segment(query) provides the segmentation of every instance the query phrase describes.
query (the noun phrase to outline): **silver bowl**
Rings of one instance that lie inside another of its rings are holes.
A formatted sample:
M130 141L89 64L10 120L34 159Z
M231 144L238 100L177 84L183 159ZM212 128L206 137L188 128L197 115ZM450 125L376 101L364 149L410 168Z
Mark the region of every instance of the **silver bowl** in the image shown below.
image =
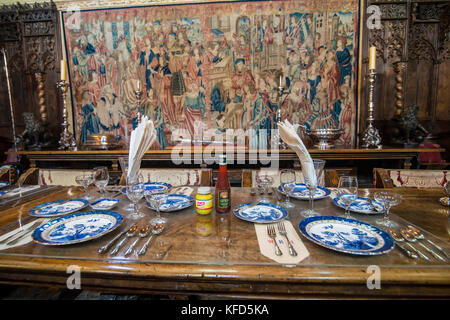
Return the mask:
M333 148L334 146L333 142L339 138L344 131L345 130L341 128L339 129L310 129L306 131L306 134L311 137L314 143L313 147L323 150Z

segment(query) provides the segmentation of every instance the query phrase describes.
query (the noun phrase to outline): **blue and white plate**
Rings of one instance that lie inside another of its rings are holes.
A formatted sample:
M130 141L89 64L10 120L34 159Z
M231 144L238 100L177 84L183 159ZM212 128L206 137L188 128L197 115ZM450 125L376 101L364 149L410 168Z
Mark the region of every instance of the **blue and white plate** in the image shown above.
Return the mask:
M79 212L54 219L36 228L32 235L33 240L44 245L68 245L88 241L99 237L115 229L121 224L123 217L119 213L111 211L91 211L89 212Z
M0 181L0 189L4 188L5 187L10 186L10 182L6 181Z
M380 214L384 212L385 210L384 206L380 202L366 198L362 197L358 197L351 204L349 207L349 211L350 211L362 214L373 215ZM334 204L341 208L346 209L346 206L342 199L338 196L333 199Z
M42 204L32 208L28 211L31 216L44 217L54 217L63 215L75 212L80 210L84 208L89 205L89 201L82 199L72 199L68 200L59 200L47 203Z
M109 210L115 207L120 201L119 199L106 198L102 198L95 201L90 204L91 208L95 210Z
M147 183L144 183L145 187L145 190L164 189L170 190L172 187L172 185L167 183L161 182L151 182ZM126 194L126 187L122 188L122 193L125 194Z
M290 197L301 200L309 200L309 191L306 186L305 184L297 183L295 187L291 193L290 192ZM328 196L331 192L330 190L324 187L318 186L315 191L314 196L314 200L322 199ZM278 189L280 192L284 194L284 192L281 186L279 186Z
M272 223L280 221L286 219L288 215L287 209L273 204L265 203L260 203L256 204L252 203L246 203L236 207L233 212L237 218L256 223Z
M394 248L394 242L388 233L374 226L352 219L342 217L330 216L315 216L304 219L300 222L298 227L301 233L308 239L313 242L326 248L341 252L358 255L378 255L386 253L390 251Z
M195 200L191 197L186 195L178 194L169 194L165 203L161 204L160 209L161 212L171 212L181 210L189 207L193 205ZM151 210L156 210L148 201L146 204L148 208L153 209Z

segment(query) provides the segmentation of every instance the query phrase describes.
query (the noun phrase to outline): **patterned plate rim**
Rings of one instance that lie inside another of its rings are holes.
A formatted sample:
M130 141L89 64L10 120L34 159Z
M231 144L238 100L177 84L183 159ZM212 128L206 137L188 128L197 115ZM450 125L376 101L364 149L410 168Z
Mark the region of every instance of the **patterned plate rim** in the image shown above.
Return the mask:
M116 206L120 201L120 199L106 198L101 198L94 201L95 202L90 203L90 206L95 210L108 210ZM100 202L105 200L112 201L114 201L114 204L111 205L105 209L98 208L94 208L95 205Z
M68 245L80 243L92 240L100 237L116 229L123 221L123 216L117 212L114 211L97 210L93 211L83 212L78 212L51 220L40 226L35 229L32 234L32 237L35 242L44 245L53 245L57 246L62 245ZM41 235L44 231L58 223L62 221L70 219L73 217L85 216L88 215L108 215L112 216L116 218L116 222L114 226L109 229L105 232L99 234L93 237L87 238L80 240L69 242L53 242L46 240L42 239Z
M369 224L360 221L355 219L351 219L343 217L331 216L315 216L303 219L298 225L299 230L303 236L304 236L310 241L328 249L340 252L356 255L371 256L384 254L389 252L394 249L395 244L393 240L389 234L379 228ZM372 251L359 251L344 249L337 248L323 243L317 240L311 236L306 232L306 227L308 224L318 220L324 220L345 221L353 224L358 227L369 228L370 231L375 232L382 237L385 242L382 247L376 250Z
M320 186L318 186L317 189L319 189L325 192L325 195L313 198L315 199L313 200L319 200L325 198L331 194L331 190L328 189L328 188ZM290 195L290 197L295 199L302 200L309 200L309 198L307 197L299 197L292 195ZM306 189L306 185L302 183L296 183L295 187L302 186L304 186ZM281 185L277 187L279 191L284 194L284 192L282 189Z
M3 188L11 185L11 183L7 181L0 181L0 189L1 189Z
M76 198L77 199L59 200L58 200L42 204L34 207L29 210L29 214L30 216L43 217L56 217L76 212L85 208L89 205L89 201L88 201L84 199L80 199ZM79 201L83 202L83 206L79 208L75 209L66 212L48 215L45 215L36 213L37 211L43 207L47 206L51 204L55 204L61 202L66 202L75 201Z
M283 215L279 218L275 220L269 221L263 221L257 220L257 221L249 219L243 217L239 214L241 211L240 209L244 206L249 206L255 203L253 202L248 202L250 203L245 203L238 206L233 210L233 213L236 217L248 222L266 224L278 222L284 220L288 217L288 211L284 208L283 207L268 203L264 203L264 202L257 204L259 205L263 205L273 207L281 211Z
M189 205L183 207L179 207L172 209L169 210L165 209L160 209L160 212L173 212L182 210L190 207L194 204L195 200L190 196L182 194L169 194L168 197L172 196L176 196L185 198L189 200ZM156 210L155 209L151 207L147 201L146 202L147 209L148 208L152 210Z
M349 211L360 214L367 215L376 215L381 214L385 211L384 209L381 211L371 211L369 214L368 212L356 211L350 208L349 207ZM338 197L333 198L333 203L338 207L343 209L347 209L346 208L338 204L338 200L340 199L340 196L336 196ZM369 200L378 204L384 208L384 206L379 202L375 200L371 200L370 198L360 197L359 197L356 199L363 200Z

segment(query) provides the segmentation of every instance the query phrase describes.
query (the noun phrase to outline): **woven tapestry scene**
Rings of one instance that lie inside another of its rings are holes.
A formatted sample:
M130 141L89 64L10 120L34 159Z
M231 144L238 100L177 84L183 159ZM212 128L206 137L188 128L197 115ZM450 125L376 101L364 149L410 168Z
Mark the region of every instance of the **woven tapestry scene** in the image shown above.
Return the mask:
M71 23L73 12L63 12L65 41L72 95L75 135L83 144L91 134L111 134L119 143L128 144L131 132L138 122L138 114L144 114L154 121L158 137L151 149L165 149L173 143L170 138L176 129L183 129L192 136L200 130L212 130L219 134L229 129L241 129L248 133L263 130L267 135L248 134L249 148L264 148L270 145L271 132L276 128L279 117L309 129L328 128L343 128L344 132L339 139L341 143L353 144L355 139L358 38L358 1L253 1L249 2L185 4L80 11L80 24ZM283 95L279 95L280 85L283 89Z

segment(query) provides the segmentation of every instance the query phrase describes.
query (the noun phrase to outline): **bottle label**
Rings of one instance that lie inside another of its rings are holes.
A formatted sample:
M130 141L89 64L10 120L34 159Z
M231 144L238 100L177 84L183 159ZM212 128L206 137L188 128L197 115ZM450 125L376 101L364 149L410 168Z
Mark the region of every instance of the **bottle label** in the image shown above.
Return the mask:
M219 191L218 192L218 207L224 209L222 208L226 208L230 207L230 191L228 190L221 190Z

